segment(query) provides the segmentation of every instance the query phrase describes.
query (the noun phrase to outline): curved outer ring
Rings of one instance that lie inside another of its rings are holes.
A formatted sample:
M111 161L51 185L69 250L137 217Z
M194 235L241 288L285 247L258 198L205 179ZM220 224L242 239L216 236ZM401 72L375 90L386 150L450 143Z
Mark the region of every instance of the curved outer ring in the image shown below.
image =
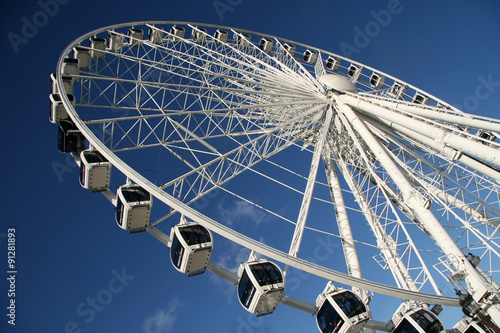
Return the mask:
M128 177L147 190L158 199L192 220L206 227L212 231L240 245L277 261L323 278L377 293L404 299L410 299L431 304L438 304L459 307L458 298L411 291L363 279L355 278L348 275L289 255L239 233L221 224L179 201L157 187L125 163L107 148L92 132L79 117L66 95L61 93L61 99L70 117L88 141L97 149L117 168ZM62 92L63 86L61 72L64 58L71 52L72 48L93 35L111 29L138 25L171 24L203 26L235 30L268 37L275 37L247 30L215 25L188 22L172 21L153 21L151 22L136 22L113 25L98 29L81 36L68 45L62 53L58 61L56 75L58 87ZM314 48L304 44L295 42L290 40L279 38L281 40L310 48ZM428 96L443 104L448 105L428 93ZM388 75L387 76L399 82L406 83ZM349 59L339 56L337 57L356 63ZM409 87L421 91L421 90L408 84ZM365 68L374 70L366 65ZM329 51L320 51L331 54Z

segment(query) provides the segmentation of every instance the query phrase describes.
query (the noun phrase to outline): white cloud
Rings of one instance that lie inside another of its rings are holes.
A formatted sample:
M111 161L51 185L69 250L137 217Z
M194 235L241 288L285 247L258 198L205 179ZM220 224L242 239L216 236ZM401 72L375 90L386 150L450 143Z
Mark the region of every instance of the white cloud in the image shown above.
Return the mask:
M176 298L172 298L169 302L165 308L159 309L152 315L148 316L144 321L143 328L143 332L148 333L166 333L171 331L180 313L181 302Z
M250 221L257 226L268 218L266 213L262 210L251 204L245 201L233 201L233 206L229 208L225 207L224 201L220 201L218 205L218 211L222 221L228 225L232 225L234 221Z

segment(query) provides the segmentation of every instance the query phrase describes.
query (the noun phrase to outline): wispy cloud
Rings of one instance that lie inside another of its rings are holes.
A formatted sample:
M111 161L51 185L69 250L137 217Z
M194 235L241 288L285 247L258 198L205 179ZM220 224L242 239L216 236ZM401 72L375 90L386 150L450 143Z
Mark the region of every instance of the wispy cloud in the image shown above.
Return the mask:
M169 301L168 305L164 308L158 309L154 314L147 317L144 321L143 328L143 332L148 333L166 333L171 332L178 317L180 313L181 303L177 298L174 298Z
M225 201L221 201L218 205L218 211L220 216L220 220L228 225L232 225L236 221L249 221L256 225L258 225L264 221L268 218L267 214L264 211L249 203L244 201L233 201L229 208Z

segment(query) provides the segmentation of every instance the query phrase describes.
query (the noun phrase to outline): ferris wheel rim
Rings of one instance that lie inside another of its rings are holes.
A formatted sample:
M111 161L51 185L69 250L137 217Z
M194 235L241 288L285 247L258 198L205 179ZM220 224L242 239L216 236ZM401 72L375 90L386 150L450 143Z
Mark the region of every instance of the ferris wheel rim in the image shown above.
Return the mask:
M108 149L92 132L79 117L65 94L61 94L62 101L69 113L71 118L89 141L96 148L122 172L133 180L138 184L150 190L153 195L168 205L177 205L177 209L188 217L208 227L213 231L219 234L221 234L213 229L219 229L216 222L205 216L210 222L201 217L198 212L164 192L160 190L156 191L157 187L132 168L128 169L126 164L117 156ZM248 32L270 37L274 36L248 30L234 28L217 25L178 21L148 21L144 22L135 22L119 24L97 29L78 38L67 47L62 53L57 66L57 80L59 87L63 87L61 71L63 57L68 54L74 46L86 38L96 34L110 29L119 28L137 25L158 24L188 24L219 28L234 29L241 32ZM241 243L237 243L284 263L297 268L304 267L305 263L302 259L296 258L292 258L286 255L280 255L265 251L260 252L268 246L259 242L253 243L245 240L244 245ZM432 297L425 293L417 292L409 292L402 288L406 294L401 293L394 297L405 298L408 296L416 297L423 302L455 306L458 306L458 298L444 296ZM354 282L358 286L368 290L372 290L360 279L349 277L348 281ZM330 270L328 277L333 277L340 278L342 275L335 275L341 272ZM383 285L393 290L393 286L378 284L377 288L384 288ZM309 47L308 45L282 38L280 40L293 42L299 44ZM439 102L440 100L429 94L427 95ZM424 92L422 90L413 86L409 85L416 90ZM405 82L392 77L399 82ZM383 292L377 291L377 293L385 294ZM221 229L221 233L227 233ZM327 54L332 52L323 51ZM247 236L241 235L242 239ZM350 59L344 58L350 61L355 62ZM364 66L369 69L372 67ZM449 104L441 102L445 105Z

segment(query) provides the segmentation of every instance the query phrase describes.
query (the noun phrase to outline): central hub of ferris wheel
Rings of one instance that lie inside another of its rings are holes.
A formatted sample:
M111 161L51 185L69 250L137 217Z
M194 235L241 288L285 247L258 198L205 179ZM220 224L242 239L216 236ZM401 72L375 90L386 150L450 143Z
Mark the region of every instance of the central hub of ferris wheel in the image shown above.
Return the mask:
M357 93L357 89L356 85L345 77L337 74L325 74L318 77L318 80L323 84L329 88L336 90L334 91L344 92Z

